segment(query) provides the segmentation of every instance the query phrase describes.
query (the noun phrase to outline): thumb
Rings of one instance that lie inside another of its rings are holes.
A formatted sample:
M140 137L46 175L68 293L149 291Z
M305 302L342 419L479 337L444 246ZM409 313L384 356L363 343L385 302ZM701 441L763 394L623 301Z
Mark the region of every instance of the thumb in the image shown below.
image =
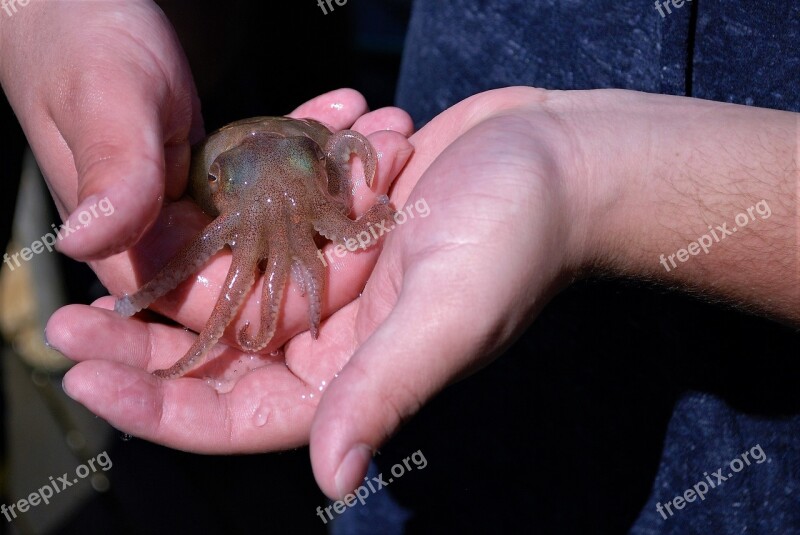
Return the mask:
M88 76L69 98L74 105L65 105L53 112L53 119L72 155L77 176L77 192L68 188L58 193L71 195L67 198L59 198L62 207L78 204L61 227L58 249L79 261L101 258L123 251L133 245L156 219L165 195L176 198L184 190L190 155L189 134L194 120L196 129L201 129L199 114L192 112L197 100L192 88L191 95L177 110L169 91L145 77L117 73L113 75Z
M313 470L320 488L330 497L339 499L362 483L373 453L406 420L418 411L422 405L468 367L478 354L477 332L464 336L464 331L452 310L466 306L451 299L442 301L432 294L451 295L452 275L432 273L425 272L424 292L407 279L395 307L383 323L367 340L330 384L320 402L310 431L310 451ZM432 310L432 303L447 303L446 309Z

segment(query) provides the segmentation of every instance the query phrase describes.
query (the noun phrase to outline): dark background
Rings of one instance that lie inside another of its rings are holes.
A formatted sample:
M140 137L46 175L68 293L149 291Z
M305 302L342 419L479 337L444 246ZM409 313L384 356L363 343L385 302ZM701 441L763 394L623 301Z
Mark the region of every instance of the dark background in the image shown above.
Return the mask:
M556 297L522 338L493 365L443 392L382 449L376 461L383 472L418 449L426 456L428 467L405 474L384 491L413 513L407 525L408 532L435 532L625 533L651 493L672 408L687 391L712 393L747 414L777 419L800 411L800 397L794 363L798 355L798 334L784 326L637 282L596 279L579 283ZM175 26L188 55L202 101L207 131L248 116L283 114L309 98L337 87L351 86L363 92L373 108L393 103L408 2L351 1L325 16L314 1L240 2L159 2ZM114 462L111 493L99 494L57 533L312 533L326 530L314 511L327 503L312 478L307 450L237 457L191 455L120 436L108 453ZM7 107L3 107L2 175L7 182L2 216L8 224L14 181L22 140ZM74 282L72 300L89 303L94 297L89 272L67 261L64 270ZM369 518L368 508L356 513ZM0 230L7 239L7 223Z

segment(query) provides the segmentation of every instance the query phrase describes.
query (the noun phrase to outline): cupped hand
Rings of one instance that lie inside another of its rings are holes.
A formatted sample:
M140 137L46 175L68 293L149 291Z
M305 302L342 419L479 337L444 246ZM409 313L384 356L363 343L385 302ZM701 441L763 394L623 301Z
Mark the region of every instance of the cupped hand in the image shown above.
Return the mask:
M565 223L579 217L569 212L563 174L569 172L556 157L569 142L560 126L537 104L543 93L528 89L509 89L477 96L449 109L411 138L416 151L389 195L400 216L387 229L383 251L361 295L323 321L316 341L306 331L287 342L282 355L255 357L224 348L207 372L224 382L239 373L232 390L203 380L203 375L162 382L143 371L164 367L181 356L193 336L173 326L125 320L110 313L111 299L99 302L97 307L69 307L56 314L48 326L48 339L64 353L80 361L65 377L66 391L124 432L177 448L203 452L254 452L289 447L311 441L313 466L321 488L331 496L340 496L358 484L372 451L437 391L488 362L521 331L561 283L570 263L568 242L576 240ZM357 277L369 256L349 253L329 267L333 278ZM351 280L344 285L360 288Z
M508 88L474 96L443 112L410 139L417 150L395 185L392 198L398 209L412 210L421 205L429 207L429 216L411 218L391 232L362 296L327 320L327 332L346 333L311 343L305 335L289 343L286 355L302 351L345 364L320 401L310 432L311 458L316 479L325 494L339 499L362 483L370 457L389 436L442 388L487 364L529 324L555 291L565 284L578 265L578 250L582 215L573 212L577 191L570 188L566 175L575 176L580 163L569 157L571 141L564 128L545 108L546 92L526 88Z
M285 448L307 442L309 422L326 379L312 385L307 382L317 376L331 379L341 364L321 355L300 354L300 370L292 368L298 352L287 347L285 364L283 354L255 355L240 351L232 341L246 319L260 316L260 280L226 335L206 359L207 363L183 378L164 382L147 372L168 367L182 357L195 335L183 328L154 321L151 317L126 319L113 312L114 299L105 297L92 306L71 305L58 310L47 324L47 340L55 348L80 363L68 372L63 382L69 394L124 432L182 449L205 452L238 452ZM385 193L413 150L406 137L412 128L409 116L397 109L386 108L367 113L364 98L353 90L338 90L313 99L289 114L295 117L312 117L339 129L351 127L367 135L378 153L378 169L371 193L361 181L355 194L354 212L363 212L373 203L376 193ZM153 230L131 250L102 262L132 273L132 259L146 262L142 270L148 278L187 240L202 229L207 220L188 199L166 204ZM221 290L231 260L230 251L222 251L195 276L156 303L155 309L198 331L203 326ZM378 247L339 257L330 243L322 250L330 265L326 294L323 300L323 317L356 297L379 253ZM307 329L307 301L294 282L289 283L276 333L268 349L278 348L291 336ZM331 332L322 325L321 338Z

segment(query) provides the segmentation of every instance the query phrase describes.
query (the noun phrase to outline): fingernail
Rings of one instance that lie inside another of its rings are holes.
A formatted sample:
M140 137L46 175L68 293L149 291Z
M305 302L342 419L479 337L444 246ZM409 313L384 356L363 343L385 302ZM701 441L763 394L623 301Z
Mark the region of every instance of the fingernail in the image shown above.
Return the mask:
M47 332L47 328L45 328L43 332L43 338L44 344L47 348L57 352L66 357L62 351L59 348L52 344L48 338Z
M69 390L66 383L66 374L62 379L62 389L66 395L72 399L75 399L75 397Z
M372 450L366 444L357 444L345 455L336 472L334 479L334 483L339 497L342 498L354 489L365 473L372 456Z

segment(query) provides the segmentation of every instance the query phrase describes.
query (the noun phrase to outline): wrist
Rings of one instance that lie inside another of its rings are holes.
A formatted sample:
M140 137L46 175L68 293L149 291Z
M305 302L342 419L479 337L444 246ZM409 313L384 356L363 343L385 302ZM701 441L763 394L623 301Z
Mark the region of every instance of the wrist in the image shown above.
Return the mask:
M591 114L591 108L599 95L593 95L591 91L555 91L526 87L510 87L480 93L453 107L466 106L458 135L479 123L513 118L525 120L524 133L520 130L518 137L525 137L528 148L530 180L537 182L547 199L541 206L548 211L546 218L551 244L548 255L554 264L552 272L557 280L555 286L563 286L563 282L573 279L588 267L600 252L590 230L594 219L616 200L614 190L619 186L610 180L597 180L596 176L617 176L608 169L600 169L595 159L580 157L586 151L602 154L608 148L595 145L597 138L585 124L585 116ZM622 150L620 154L608 162L618 165Z
M544 104L544 112L554 117L559 127L554 148L564 184L566 222L570 230L566 244L568 268L577 276L611 268L625 271L631 266L620 255L631 249L641 249L641 236L630 232L630 221L647 219L658 200L645 179L651 174L651 145L661 143L653 138L657 133L647 112L647 105L640 100L643 94L622 90L553 91Z
M533 179L546 181L553 194L547 208L560 231L553 254L558 256L565 278L573 278L605 262L603 258L608 252L607 236L597 234L598 226L612 224L605 221L618 203L630 177L638 176L636 168L645 164L640 160L631 161L630 154L643 154L636 135L624 140L612 130L611 122L625 112L624 106L618 106L615 99L619 94L632 93L624 91L553 91L523 87L515 87L490 91L473 97L473 122L505 116L526 118L531 138L536 140L531 145L537 176Z
M799 181L796 153L798 142L798 114L694 99L615 90L556 93L546 104L564 128L569 143L562 158L573 226L570 247L580 273L604 272L641 277L681 286L797 320L800 313L800 290L796 284L798 268L796 233L799 226L797 189ZM727 227L729 233L726 237L720 229Z

